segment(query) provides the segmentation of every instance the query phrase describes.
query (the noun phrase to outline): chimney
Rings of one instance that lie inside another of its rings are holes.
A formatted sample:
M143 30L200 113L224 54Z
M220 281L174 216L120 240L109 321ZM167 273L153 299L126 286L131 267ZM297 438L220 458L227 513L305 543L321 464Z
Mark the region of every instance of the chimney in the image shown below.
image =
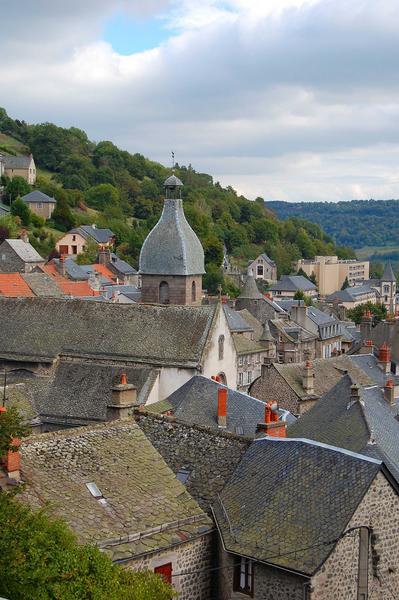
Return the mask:
M274 437L286 437L286 422L279 420L278 409L277 403L274 401L268 401L265 406L265 423L258 423L257 428L257 433L262 433Z
M351 385L350 394L350 402L348 408L350 408L350 406L356 402L360 401L360 388L358 384L355 383Z
M137 395L137 390L134 385L128 383L127 378L125 373L122 373L120 379L120 383L112 387L112 398L110 404L107 405L107 420L113 420L125 418L129 416L129 411L133 408L138 406Z
M395 392L394 383L392 379L389 379L386 383L384 387L384 396L386 401L390 406L394 406L395 404Z
M217 417L218 427L225 429L227 426L227 395L228 391L227 388L218 388L217 397Z
M366 310L363 315L362 318L360 325L360 329L361 337L362 340L367 340L371 338L372 320L372 314L370 310Z
M9 450L5 456L1 457L1 463L9 478L18 481L20 480L20 455L19 448L21 443L19 438L13 438L11 444L11 445L14 450ZM7 408L0 406L0 417L1 419L1 414L7 412Z
M26 229L22 229L20 233L20 239L26 243L29 243L29 238L28 233Z
M111 262L111 253L109 249L104 245L100 245L98 255L98 263L102 265L109 265Z
M391 369L391 355L389 346L384 342L380 347L379 349L378 362L380 369L386 374L390 373Z
M359 354L373 354L374 350L374 348L373 341L370 339L363 341L362 346L359 351Z
M66 277L66 270L65 255L61 254L60 256L59 263L59 270L60 274L64 277Z
M310 360L307 360L304 368L302 381L302 385L303 389L307 395L314 395L314 378L315 376L312 363Z
M300 325L306 329L307 323L307 308L303 300L299 300L293 304L290 310L290 314L291 320Z
M261 376L262 378L266 378L269 376L269 372L268 369L271 368L273 361L274 363L273 359L267 356L265 356L263 362L261 366Z

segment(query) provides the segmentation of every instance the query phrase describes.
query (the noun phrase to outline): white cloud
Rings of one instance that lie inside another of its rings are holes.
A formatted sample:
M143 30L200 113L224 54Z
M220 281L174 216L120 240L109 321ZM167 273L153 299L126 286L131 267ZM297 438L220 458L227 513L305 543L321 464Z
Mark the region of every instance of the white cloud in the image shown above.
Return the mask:
M399 21L397 17L397 0L351 0L270 0L258 4L250 0L156 0L150 2L127 0L72 0L66 5L43 0L32 3L25 0L7 12L0 44L0 102L13 116L33 122L51 120L63 125L75 125L87 130L93 139L111 138L124 147L167 163L172 146L180 163L192 163L195 168L215 174L215 178L250 195L295 200L398 196L399 111L396 56L399 50ZM123 57L101 40L103 24L117 10L128 10L140 15L157 14L180 32L156 49ZM20 19L18 13L24 9L26 18Z

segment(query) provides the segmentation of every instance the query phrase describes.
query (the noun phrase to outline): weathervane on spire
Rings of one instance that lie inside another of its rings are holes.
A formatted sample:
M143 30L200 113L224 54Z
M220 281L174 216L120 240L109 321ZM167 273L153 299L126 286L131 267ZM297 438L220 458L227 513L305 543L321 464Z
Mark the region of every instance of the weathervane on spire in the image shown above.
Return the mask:
M174 170L175 166L175 156L174 151L171 152L172 160L172 170Z

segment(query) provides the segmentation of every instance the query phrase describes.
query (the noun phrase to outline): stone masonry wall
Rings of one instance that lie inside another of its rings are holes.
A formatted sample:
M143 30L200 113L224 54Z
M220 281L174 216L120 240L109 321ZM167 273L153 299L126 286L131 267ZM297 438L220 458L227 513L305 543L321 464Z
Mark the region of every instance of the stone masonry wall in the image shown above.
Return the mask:
M200 305L202 298L202 277L197 275L190 276L152 275L142 274L142 302L147 303L159 303L159 287L162 282L167 282L169 286L169 304L174 305ZM196 301L192 303L191 290L193 280L196 285Z
M374 600L386 600L396 598L399 587L399 498L382 473L378 473L370 488L349 523L346 529L356 526L366 525L373 528L369 550L369 596ZM345 537L338 543L333 552L320 570L312 579L312 589L311 600L347 600L351 598L357 598L357 586L359 547L359 534L357 530L354 535Z
M299 398L285 380L272 365L270 367L264 368L262 370L263 375L252 384L248 393L256 398L266 402L270 400L274 400L277 401L279 407L289 411L296 416L300 411L299 402Z
M177 421L172 417L165 417L136 412L134 418L147 437L175 473L182 468L189 470L190 474L186 484L187 489L204 510L209 512L211 503L216 496L220 492L242 458L251 442L249 438L241 437L228 433L220 433L204 427L189 425Z
M0 272L6 273L10 273L15 272L24 273L26 269L24 261L9 247L7 242L4 242L0 248Z
M209 570L213 567L212 556L213 534L208 534L197 539L162 552L155 553L144 558L129 562L126 567L136 570L147 569L152 571L158 566L171 562L172 564L172 584L178 592L178 600L210 600L213 598L212 583L212 571ZM178 573L187 573L179 576Z

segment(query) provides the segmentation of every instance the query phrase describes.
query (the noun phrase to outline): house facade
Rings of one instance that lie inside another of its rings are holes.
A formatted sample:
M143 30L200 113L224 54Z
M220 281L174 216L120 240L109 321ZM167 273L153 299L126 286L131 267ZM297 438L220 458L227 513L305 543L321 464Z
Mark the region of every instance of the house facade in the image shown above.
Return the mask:
M53 212L56 206L56 202L55 198L49 196L39 191L33 191L20 198L28 204L30 210L35 214L46 219L50 219Z
M56 250L61 255L76 255L84 253L89 242L96 243L99 249L103 247L107 248L112 247L115 241L115 236L111 230L98 228L94 225L81 226L70 231L59 239L56 244Z
M313 299L318 296L316 285L314 284L304 276L297 276L283 275L278 281L271 286L270 290L276 300L280 298L283 299L293 299L298 292L302 292L306 296Z
M313 259L301 259L297 261L295 268L297 271L301 269L305 272L307 276L315 275L320 296L326 296L335 292L341 289L347 277L350 286L359 285L365 280L369 279L369 261L345 260L339 260L337 256L317 256Z
M35 269L43 266L45 262L43 258L38 253L29 242L28 238L24 236L24 239L6 239L0 246L0 272L5 273L29 273Z
M36 181L36 168L32 153L31 155L25 156L4 156L4 174L11 179L16 176L22 177L26 180L29 185L35 185Z
M267 255L263 253L254 260L249 262L248 267L248 274L251 274L255 279L259 279L268 283L276 282L277 278L277 267L275 262L270 259Z

